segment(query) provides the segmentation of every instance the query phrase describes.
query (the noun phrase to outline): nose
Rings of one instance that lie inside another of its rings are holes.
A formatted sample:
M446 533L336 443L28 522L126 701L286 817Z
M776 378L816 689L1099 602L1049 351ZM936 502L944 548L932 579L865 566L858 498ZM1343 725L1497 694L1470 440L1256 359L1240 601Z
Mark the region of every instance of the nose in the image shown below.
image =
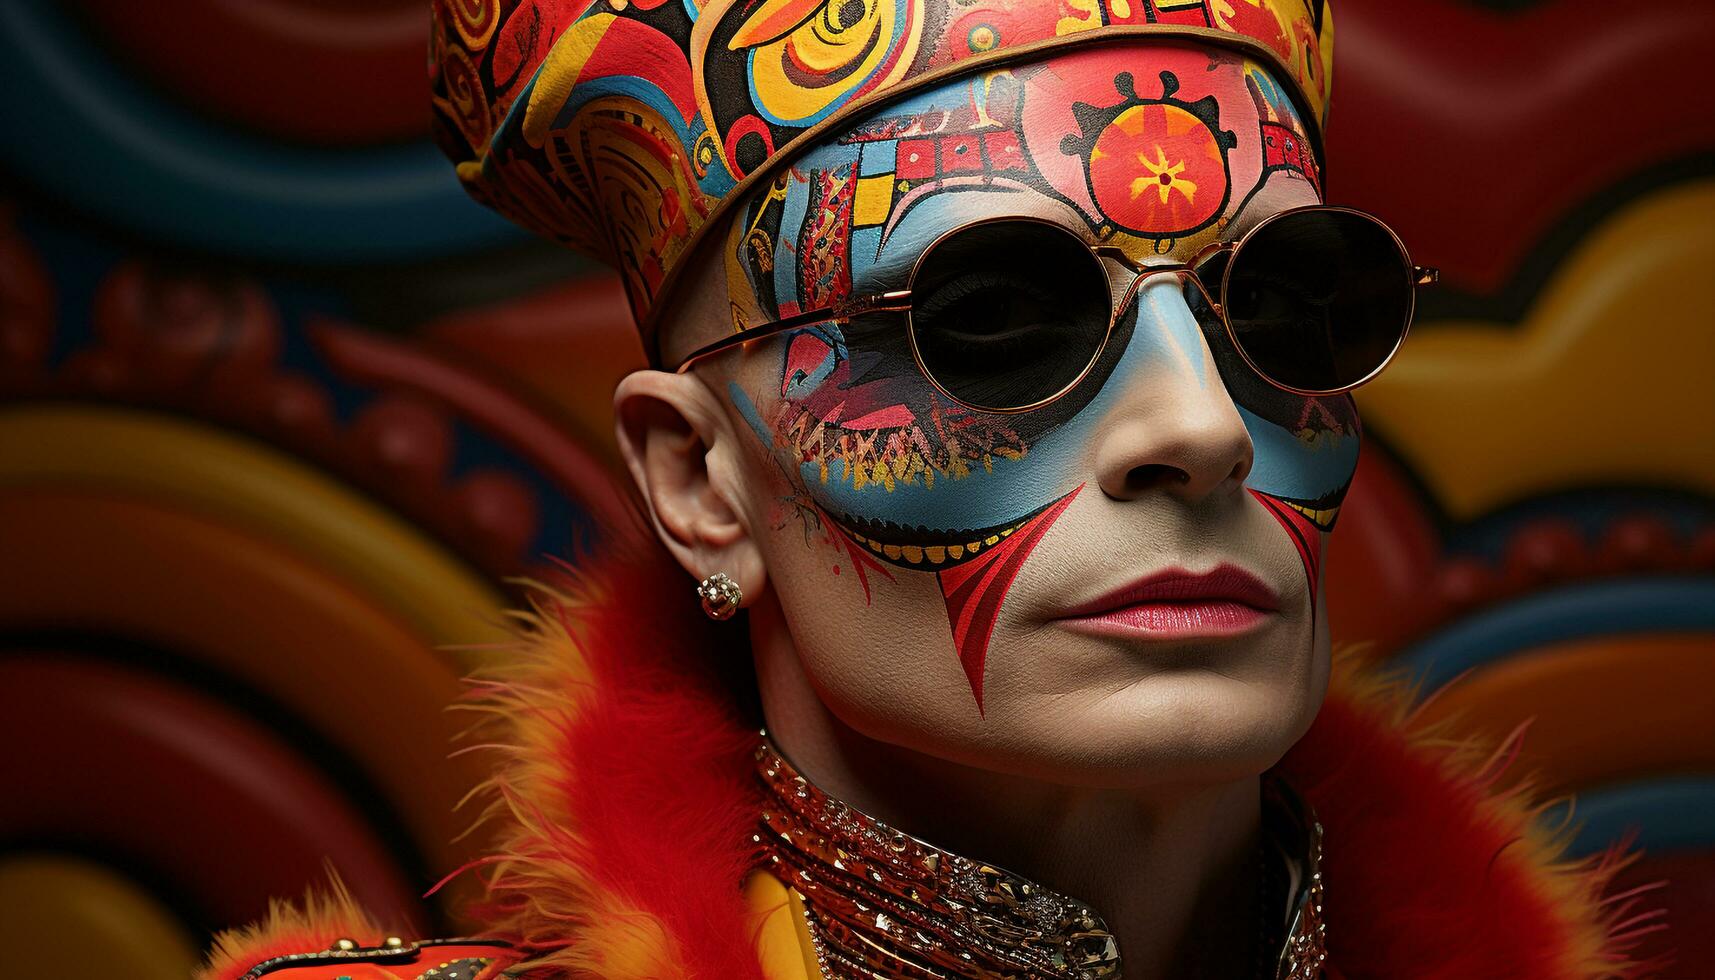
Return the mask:
M1254 446L1243 421L1220 376L1201 329L1173 276L1157 276L1139 287L1121 317L1130 318L1132 330L1126 348L1107 384L1119 386L1102 425L1096 448L1099 483L1110 498L1123 500L1163 491L1194 505L1213 495L1238 491L1248 476L1254 461Z

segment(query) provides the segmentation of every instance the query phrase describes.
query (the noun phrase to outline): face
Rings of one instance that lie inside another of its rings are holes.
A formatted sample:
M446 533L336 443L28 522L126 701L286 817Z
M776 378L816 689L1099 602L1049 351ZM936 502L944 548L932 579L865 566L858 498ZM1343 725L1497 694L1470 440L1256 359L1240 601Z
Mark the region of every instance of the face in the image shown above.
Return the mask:
M907 285L923 252L948 232L984 219L1033 219L1090 244L1111 246L1098 334L1115 302L1124 304L1091 370L1065 394L1028 412L982 412L952 399L920 370L900 312L793 329L721 362L721 384L747 442L747 506L807 675L832 712L863 734L978 767L1096 785L1224 777L1261 771L1301 735L1317 708L1326 677L1326 633L1317 599L1320 555L1356 463L1360 427L1350 398L1290 395L1254 374L1179 277L1153 274L1135 285L1127 264L1181 263L1284 209L1320 202L1319 176L1296 111L1267 70L1236 53L1161 41L1083 48L999 72L958 79L877 112L800 157L788 173L744 202L726 242L727 303L735 326L752 325ZM1064 307L1064 264L1026 236L974 235L925 303L956 304L1000 321ZM1033 374L992 344L942 350L950 369L1001 375L999 398Z

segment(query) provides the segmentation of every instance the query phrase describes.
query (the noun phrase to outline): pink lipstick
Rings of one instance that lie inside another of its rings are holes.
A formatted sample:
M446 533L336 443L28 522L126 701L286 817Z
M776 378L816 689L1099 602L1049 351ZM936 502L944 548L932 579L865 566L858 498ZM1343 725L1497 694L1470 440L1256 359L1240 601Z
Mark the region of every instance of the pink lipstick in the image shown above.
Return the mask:
M1279 596L1255 575L1231 564L1222 564L1205 573L1194 573L1181 569L1169 569L1149 575L1066 611L1058 618L1074 628L1106 635L1133 637L1141 635L1178 638L1234 636L1256 629L1279 609Z

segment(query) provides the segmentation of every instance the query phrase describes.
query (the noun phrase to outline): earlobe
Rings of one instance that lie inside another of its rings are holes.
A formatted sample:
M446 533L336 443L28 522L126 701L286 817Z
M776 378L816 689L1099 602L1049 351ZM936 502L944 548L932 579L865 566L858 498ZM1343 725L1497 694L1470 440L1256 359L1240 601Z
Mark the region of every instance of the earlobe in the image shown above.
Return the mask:
M643 369L623 378L615 393L616 435L625 464L640 492L658 537L692 578L698 580L722 571L740 587L747 602L761 593L767 574L742 505L741 460L733 457L732 433L719 403L705 385L693 376Z

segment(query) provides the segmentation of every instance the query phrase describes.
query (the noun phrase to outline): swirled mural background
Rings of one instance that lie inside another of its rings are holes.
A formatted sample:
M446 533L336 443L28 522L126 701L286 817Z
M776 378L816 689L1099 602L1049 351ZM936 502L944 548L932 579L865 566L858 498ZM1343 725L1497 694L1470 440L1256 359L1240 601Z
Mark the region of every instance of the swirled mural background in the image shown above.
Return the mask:
M10 698L0 722L7 793L0 795L0 946L22 976L182 978L210 930L250 919L334 866L371 907L423 931L450 929L460 885L422 900L426 888L476 850L453 807L477 775L471 757L447 758L459 674L498 632L513 578L595 543L616 501L607 414L612 382L641 358L619 280L517 231L468 200L429 135L422 0L183 0L170 10L118 0L0 0L4 194L0 209L0 674ZM1360 395L1370 440L1328 561L1334 631L1444 691L1425 711L1460 714L1499 739L1530 718L1518 765L1579 802L1548 810L1585 854L1630 833L1646 852L1627 879L1656 883L1682 967L1715 957L1715 612L1715 297L1715 93L1703 66L1715 38L1715 7L1691 0L1618 8L1601 0L1341 0L1327 198L1380 213L1445 277L1396 367ZM853 29L902 30L910 4L872 3ZM809 92L798 103L767 106L769 126L801 125L823 109ZM474 29L506 31L485 0L446 3ZM513 15L559 17L561 4L536 0ZM742 155L742 131L710 155Z

